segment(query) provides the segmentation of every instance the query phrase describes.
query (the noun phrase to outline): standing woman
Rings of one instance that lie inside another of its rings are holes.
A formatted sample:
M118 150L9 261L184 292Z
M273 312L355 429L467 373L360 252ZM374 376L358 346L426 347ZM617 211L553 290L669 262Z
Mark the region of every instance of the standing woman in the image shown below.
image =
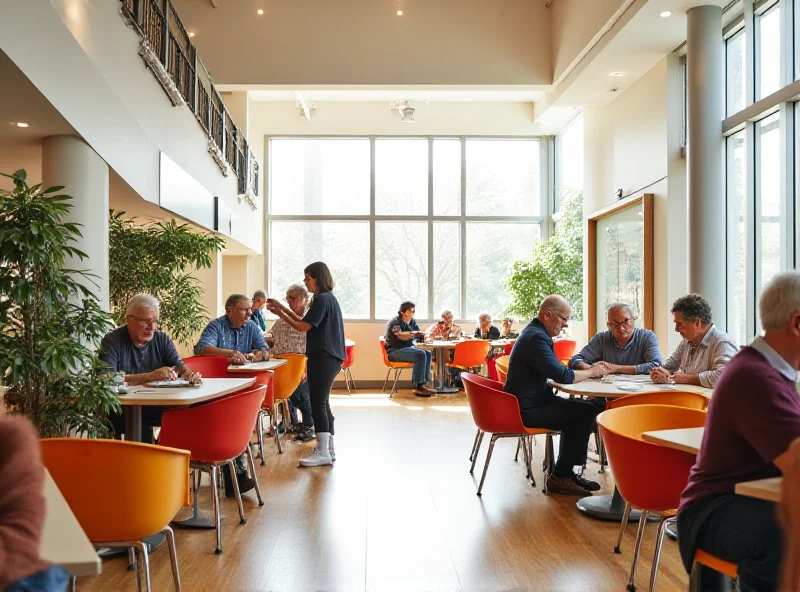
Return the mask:
M296 330L306 333L307 378L317 443L312 454L300 460L300 467L330 466L335 458L333 439L334 421L329 402L331 387L345 359L345 337L341 309L332 291L334 287L332 276L326 264L322 262L314 262L304 269L304 283L313 296L312 305L302 318L290 309L274 299L267 300L267 309L283 319Z

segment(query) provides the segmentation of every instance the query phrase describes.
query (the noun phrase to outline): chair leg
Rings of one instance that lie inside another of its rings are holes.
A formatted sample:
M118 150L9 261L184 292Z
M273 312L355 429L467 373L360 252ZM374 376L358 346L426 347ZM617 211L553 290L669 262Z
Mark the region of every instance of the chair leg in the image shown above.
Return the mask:
M388 382L390 373L392 369L393 368L388 368L387 371L384 383L382 388L382 392L385 392L386 387Z
M263 435L263 420L264 414L263 410L259 410L257 422L258 430L258 443L260 454L260 462L261 466L265 466L265 453Z
M161 532L165 535L167 540L171 566L172 568L174 585L177 592L181 592L181 586L180 577L177 554L175 543L174 531L170 526L166 526Z
M626 587L629 592L635 592L636 588L634 580L635 580L635 574L643 536L647 520L648 511L642 510L638 528L636 541L632 560L629 581Z
M650 592L654 592L657 578L660 559L663 543L666 524L677 520L673 518L666 518L662 516L658 529L657 540L651 572L650 584L649 588Z
M254 486L259 504L259 506L263 506L264 504L261 494L258 479L256 475L255 465L252 450L252 449L249 445L246 451L248 463L251 471L254 482Z
M521 439L522 438L518 439L516 451L514 459L515 463L516 461L517 463L518 459L521 443Z
M356 387L354 379L352 378L352 374L350 368L347 368L347 376L349 380L350 383L352 383L352 389L353 391L357 391L357 387Z
M476 445L474 453L472 459L472 464L470 470L470 474L473 474L478 455L482 442L484 432L479 430L479 434Z
M236 474L235 466L233 461L228 461L228 466L231 473L231 481L232 481L239 512L240 516L240 524L246 524L246 519L244 513L242 500L241 493L239 488L238 481Z
M485 480L492 454L495 443L497 439L496 435L492 435L483 472L477 493L478 497L482 495L482 488Z
M548 493L547 485L548 479L553 469L553 451L552 434L548 432L546 437L543 466L544 470L544 483L542 492L546 494Z
M76 592L77 581L77 577L73 575L70 578L70 592Z
M145 588L145 592L151 592L151 587L150 570L149 561L148 544L138 540L137 545L141 558L141 567L143 571Z
M277 418L279 409L277 404L273 404L272 418L272 423L275 439L279 454L283 453L282 447L280 439L280 434L278 428L278 422Z
M475 455L479 437L481 432L481 431L478 427L473 445L469 459L471 461L472 461Z
M527 470L531 483L532 487L536 487L535 475L532 470L532 442L533 436L529 436L526 438L527 450Z
M215 554L219 555L223 553L221 542L221 531L220 508L218 480L219 469L217 465L211 465L212 500L214 512L216 535L216 545ZM232 480L235 480L235 472L232 476Z
M348 369L343 367L342 371L348 393L348 396L352 394L351 390L350 383L348 376Z
M142 575L140 569L140 563L137 558L137 547L130 547L128 550L128 558L129 564L128 569L134 571L136 584L137 592L142 592Z
M392 387L391 395L395 394L397 390L397 384L399 380L399 378L402 372L402 368L396 368L395 371L395 376L394 381Z
M631 505L626 501L623 515L618 534L617 542L614 548L614 553L619 554L621 553L621 545L622 539L628 523L629 517L631 510Z

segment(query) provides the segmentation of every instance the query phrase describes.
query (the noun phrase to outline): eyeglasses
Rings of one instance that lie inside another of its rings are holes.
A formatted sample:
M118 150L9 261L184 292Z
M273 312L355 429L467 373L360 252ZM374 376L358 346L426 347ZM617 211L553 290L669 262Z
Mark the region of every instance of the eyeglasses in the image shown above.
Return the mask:
M146 319L137 317L134 315L127 315L127 317L136 320L140 324L144 326L153 326L155 327L159 325L159 319Z
M560 318L564 323L568 323L570 319L569 317L565 317L558 313L554 311L548 311L551 312Z
M633 324L634 320L635 319L629 318L623 321L619 322L608 322L607 325L610 329L616 329L622 326L627 326Z

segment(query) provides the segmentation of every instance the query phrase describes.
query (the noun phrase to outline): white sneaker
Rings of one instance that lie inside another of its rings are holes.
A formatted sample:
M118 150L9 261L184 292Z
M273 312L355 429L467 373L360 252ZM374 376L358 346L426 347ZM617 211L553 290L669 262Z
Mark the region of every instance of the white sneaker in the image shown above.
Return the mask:
M325 454L316 447L313 450L312 454L299 460L299 465L302 467L315 467L319 466L332 465L332 459L330 454Z
M336 456L334 446L334 439L332 435L329 440L329 453L332 460L332 461L336 461Z

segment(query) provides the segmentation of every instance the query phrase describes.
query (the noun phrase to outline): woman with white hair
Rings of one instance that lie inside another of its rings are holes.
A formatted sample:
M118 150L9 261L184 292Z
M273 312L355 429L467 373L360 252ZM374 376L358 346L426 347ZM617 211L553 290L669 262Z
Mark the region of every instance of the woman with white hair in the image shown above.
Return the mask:
M500 332L498 328L492 324L492 317L487 313L481 313L478 318L478 326L475 331L474 336L477 339L492 340L500 339Z

